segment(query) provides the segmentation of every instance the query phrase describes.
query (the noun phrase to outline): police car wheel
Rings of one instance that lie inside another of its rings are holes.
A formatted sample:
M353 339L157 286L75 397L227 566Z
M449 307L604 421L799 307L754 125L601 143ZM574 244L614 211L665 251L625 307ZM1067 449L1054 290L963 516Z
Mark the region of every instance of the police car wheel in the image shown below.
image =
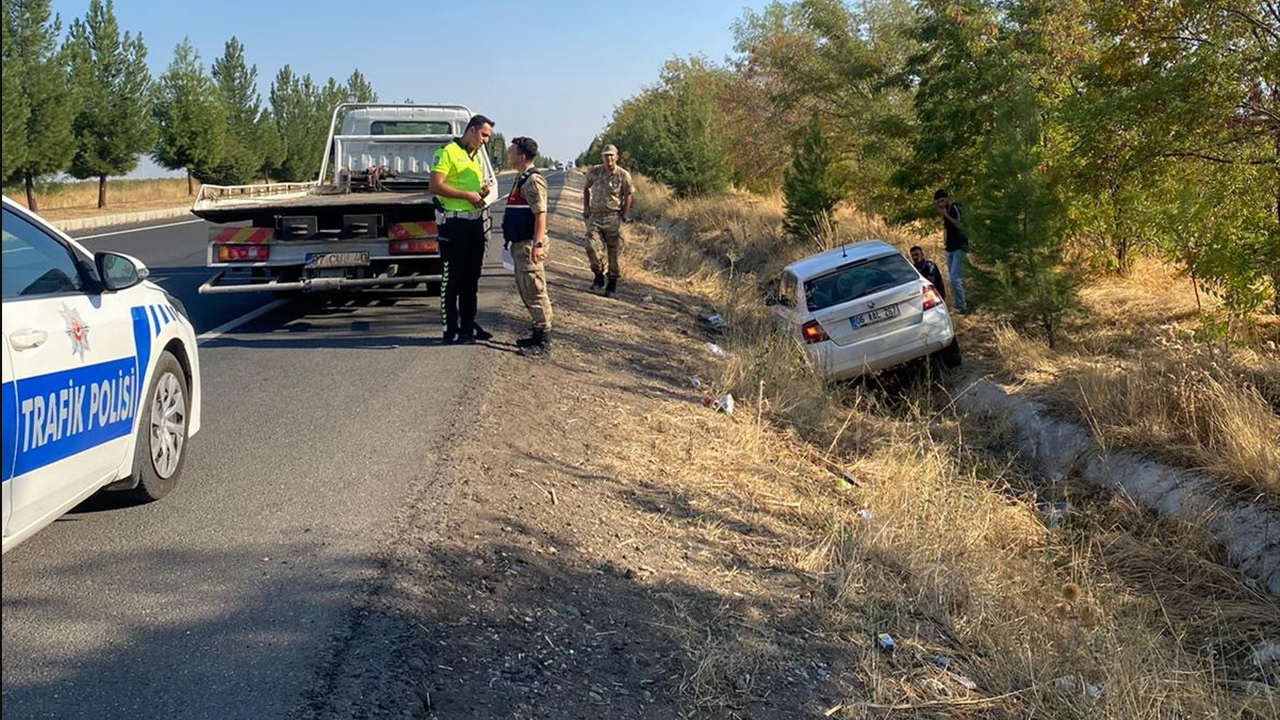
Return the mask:
M134 501L143 503L157 500L171 492L176 485L185 461L188 432L187 415L190 404L189 388L185 373L176 358L166 350L159 358L155 374L145 396L147 402L142 408L141 431L138 436L134 462L134 475L139 482L132 492Z

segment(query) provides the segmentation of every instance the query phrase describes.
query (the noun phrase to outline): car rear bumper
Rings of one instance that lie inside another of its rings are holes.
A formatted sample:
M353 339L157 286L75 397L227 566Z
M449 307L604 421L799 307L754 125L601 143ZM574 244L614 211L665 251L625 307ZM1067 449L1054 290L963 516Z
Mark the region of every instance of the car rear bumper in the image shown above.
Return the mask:
M954 328L949 315L944 309L926 311L920 323L863 341L841 346L830 340L805 347L809 357L827 379L836 381L849 379L902 364L929 355L946 347L954 340Z

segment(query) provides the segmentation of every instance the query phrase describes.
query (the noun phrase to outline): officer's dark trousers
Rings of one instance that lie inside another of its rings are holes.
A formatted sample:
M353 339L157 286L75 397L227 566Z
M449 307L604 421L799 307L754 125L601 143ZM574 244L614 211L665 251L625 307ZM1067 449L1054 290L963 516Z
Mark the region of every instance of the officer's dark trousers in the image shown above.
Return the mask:
M484 259L486 236L483 219L470 220L457 218L447 220L440 228L440 242L443 265L441 298L442 320L447 331L469 333L476 322L478 285Z

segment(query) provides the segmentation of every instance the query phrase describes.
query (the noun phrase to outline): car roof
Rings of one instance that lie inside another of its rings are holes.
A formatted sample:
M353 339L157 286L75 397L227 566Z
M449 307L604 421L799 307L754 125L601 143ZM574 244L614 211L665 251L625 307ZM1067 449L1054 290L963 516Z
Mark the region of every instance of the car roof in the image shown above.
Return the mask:
M785 270L805 280L843 265L889 254L902 254L895 247L881 240L874 239L848 244L805 257L788 265Z

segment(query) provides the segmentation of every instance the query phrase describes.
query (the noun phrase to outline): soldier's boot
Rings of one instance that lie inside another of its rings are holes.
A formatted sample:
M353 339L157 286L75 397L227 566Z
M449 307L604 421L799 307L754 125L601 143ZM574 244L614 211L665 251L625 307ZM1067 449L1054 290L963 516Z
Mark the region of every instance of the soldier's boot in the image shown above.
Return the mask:
M527 348L541 343L545 335L545 331L538 329L534 329L529 337L521 338L517 339L516 344L518 348Z
M535 331L536 342L532 343L528 346L522 348L518 351L521 355L531 357L549 357L551 354L551 340L549 331Z
M605 287L605 278L604 274L600 272L596 272L590 289L595 290Z
M605 296L611 298L616 295L617 285L617 278L609 278L604 291Z

